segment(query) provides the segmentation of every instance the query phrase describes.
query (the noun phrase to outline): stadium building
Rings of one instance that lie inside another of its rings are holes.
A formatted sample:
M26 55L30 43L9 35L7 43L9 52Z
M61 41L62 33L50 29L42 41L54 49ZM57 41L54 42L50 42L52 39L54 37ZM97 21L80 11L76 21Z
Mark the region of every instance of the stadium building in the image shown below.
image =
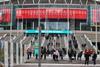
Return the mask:
M42 46L44 46L50 50L53 48L54 48L58 49L63 48L68 52L69 49L72 49L78 52L80 51L84 51L86 49L93 50L97 52L100 52L100 31L99 33L100 29L99 23L100 21L99 17L100 17L99 3L100 3L99 1L89 0L4 0L0 2L0 43L1 44L0 46L5 50L7 51L2 52L6 55L4 55L5 61L4 59L5 65L9 64L7 59L11 58L10 59L10 65L13 67L14 63L17 64L21 64L27 61L25 52L23 51L29 48L27 47L33 46L35 51L35 49L38 50L38 55L40 55L39 52L39 48ZM86 46L84 49L83 45L86 44ZM0 60L2 59L1 57ZM15 58L15 62L14 60Z
M1 14L0 27L2 29L6 29L4 30L8 29L9 31L10 27L11 26L9 26L11 22L11 14L10 5L8 8L7 5L12 4L13 4L14 15L13 13L12 15L14 16L13 20L15 21L11 23L13 24L12 25L13 29L24 29L22 30L29 29L37 29L38 25L38 20L40 20L42 28L43 29L67 29L69 25L69 29L72 30L78 30L80 29L80 25L82 25L82 29L85 30L91 30L91 29L90 25L94 26L94 25L93 21L95 20L95 16L91 17L94 13L93 11L95 11L93 4L95 4L95 2L95 1L91 0L14 0L13 2L13 0L9 2L9 0L5 2L1 2L3 5L2 4L1 8L5 8L4 9L0 11L1 12L0 16ZM93 27L92 27L94 31L96 29ZM100 3L98 2L96 2L96 3ZM4 19L5 18L7 19Z

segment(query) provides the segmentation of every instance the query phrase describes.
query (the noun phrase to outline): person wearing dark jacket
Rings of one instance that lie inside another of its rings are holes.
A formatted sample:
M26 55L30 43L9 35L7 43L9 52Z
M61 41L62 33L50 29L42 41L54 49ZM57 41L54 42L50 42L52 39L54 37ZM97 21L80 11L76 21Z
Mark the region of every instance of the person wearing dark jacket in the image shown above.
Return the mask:
M43 52L44 50L44 58L46 61L46 55L47 51L45 46Z
M30 59L32 54L32 48L30 46L27 50L27 59Z
M96 64L97 54L95 53L93 53L92 59L94 66Z
M41 47L41 60L42 58L44 53L43 49L45 48Z
M73 52L74 60L76 60L76 56L77 52L74 50Z
M71 63L72 61L72 57L73 51L72 53L73 50L72 49L68 49L68 56Z
M63 52L61 48L59 51L59 54L62 61L63 59Z
M83 51L82 51L80 52L79 52L77 56L77 60L80 60L81 62L81 56L82 58Z
M84 54L85 60L85 64L89 65L87 64L89 64L89 59L91 55L90 50L89 49L85 49Z
M89 59L90 55L89 54L85 54L85 64L89 65L87 64L89 64Z
M41 47L41 60L44 55L44 57L45 61L46 59L46 47Z
M62 48L62 51L65 56L66 54L66 48Z

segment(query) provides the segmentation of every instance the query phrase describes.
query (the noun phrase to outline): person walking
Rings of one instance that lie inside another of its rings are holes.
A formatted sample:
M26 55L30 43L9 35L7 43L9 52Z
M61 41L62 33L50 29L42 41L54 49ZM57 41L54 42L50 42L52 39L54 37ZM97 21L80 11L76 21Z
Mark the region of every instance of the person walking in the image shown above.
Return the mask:
M43 49L44 49L42 45L41 50L41 60L42 58L44 53Z
M96 64L97 55L95 51L92 56L92 60L94 65Z
M81 58L83 54L83 51L82 51L80 52L79 52L77 56L77 60L80 60L81 62Z
M89 57L90 55L89 54L85 54L85 64L87 64L88 66L89 62Z
M74 50L73 52L74 60L76 60L76 56L77 52Z
M46 58L47 50L45 46L44 45L43 50L44 60L46 60Z
M59 55L61 59L62 61L63 59L64 51L63 53L62 49L59 49Z
M53 54L53 59L54 61L58 61L58 59L59 53L57 49L56 49Z
M62 48L63 54L66 55L67 54L66 49L67 48Z
M72 54L73 54L71 50L72 49L68 49L68 53L69 61L72 62Z
M85 64L89 65L87 64L89 64L89 60L90 54L89 49L86 49L84 54L85 60Z
M27 50L27 59L30 59L32 54L32 48L30 46Z

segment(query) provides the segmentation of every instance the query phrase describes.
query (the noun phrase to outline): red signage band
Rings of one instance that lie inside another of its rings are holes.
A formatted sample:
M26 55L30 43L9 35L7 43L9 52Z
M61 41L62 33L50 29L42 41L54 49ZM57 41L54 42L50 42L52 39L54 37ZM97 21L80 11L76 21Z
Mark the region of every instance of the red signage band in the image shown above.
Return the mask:
M91 18L93 23L95 24L96 23L100 23L100 9L96 8L98 9L92 9L91 12Z
M17 19L26 19L35 18L35 19L39 18L43 19L47 18L54 19L64 19L68 18L73 19L86 19L87 17L87 10L83 9L85 10L81 9L66 9L56 8L52 8L44 9L46 8L42 9L38 9L32 8L34 9L17 9L16 15L17 13Z
M24 9L21 8L20 9L16 9L16 19L36 19L40 18L43 19L47 18L50 19L69 19L67 18L74 19L86 19L87 17L87 10L85 9L69 9L55 8L42 8L44 9L40 8L41 9L35 8L24 8L26 9L22 8ZM2 14L0 14L0 20L1 22L4 17L6 19L2 21L9 22L10 22L11 15L10 10L11 9L4 9L2 12L0 11Z
M10 9L1 9L0 12L0 24L1 22L5 22L9 23L11 20L11 16Z

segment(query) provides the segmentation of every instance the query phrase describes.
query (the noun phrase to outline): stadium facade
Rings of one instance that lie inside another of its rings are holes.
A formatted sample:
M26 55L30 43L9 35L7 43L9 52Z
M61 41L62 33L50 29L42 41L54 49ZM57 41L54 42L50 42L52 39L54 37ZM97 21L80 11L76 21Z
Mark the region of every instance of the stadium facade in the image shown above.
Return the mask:
M94 16L95 14L93 13L96 13L92 11L95 11L95 6L92 4L96 4L94 0L16 0L12 1L14 0L11 1L2 2L0 3L4 5L1 6L0 15L0 28L2 29L6 29L4 30L8 29L8 30L10 29L11 21L11 16L15 16L13 17L12 28L15 29L24 29L22 30L29 29L37 29L38 25L38 21L42 22L41 23L42 29L60 29L58 30L64 29L64 30L68 28L69 25L70 30L78 30L80 29L80 25L82 25L82 29L85 30L95 30L95 23L93 23L99 21L97 17ZM8 4L14 4L12 5L13 7L13 12L11 12L11 6ZM98 2L96 2L96 3L100 3ZM97 16L99 14L96 15ZM99 13L99 10L98 11Z
M5 65L9 64L10 62L11 67L13 67L13 63L21 64L28 59L23 60L25 57L26 56L22 54L25 54L24 49L26 49L30 46L32 46L37 49L38 48L42 49L41 48L41 46L45 46L49 49L53 47L58 49L63 47L68 51L69 48L76 50L77 52L80 51L87 49L91 49L96 50L97 53L99 48L100 51L100 44L99 46L100 41L100 37L97 37L100 35L99 31L97 34L97 27L98 25L98 30L100 30L99 24L100 20L99 18L100 16L99 4L100 3L93 0L14 0L6 1L4 0L4 2L0 2L0 29L4 31L1 31L0 34L0 40L4 42L4 51L5 61L4 59ZM27 33L32 33L32 36L26 36ZM81 47L84 45L82 44L87 44L86 47L87 48ZM96 32L90 32L90 30L96 30ZM67 34L69 33L73 34L71 33L75 32L74 33L73 35ZM42 36L41 37L41 33L46 34ZM81 30L83 31L74 31L76 30ZM14 62L14 59L16 58L16 62ZM37 29L41 30L40 29L40 28L43 30L39 31ZM37 36L38 34L36 33L40 33L39 36ZM8 62L8 61L9 57L10 59L9 63ZM84 32L83 30L87 30L89 30ZM41 38L42 40L42 41L40 40ZM89 40L90 38L91 40L91 41ZM37 54L41 53L38 51L39 53ZM38 26L40 25L41 27ZM72 41L73 43L70 42ZM24 34L23 32L24 30ZM16 56L15 55L16 52ZM4 66L6 67L8 66Z

